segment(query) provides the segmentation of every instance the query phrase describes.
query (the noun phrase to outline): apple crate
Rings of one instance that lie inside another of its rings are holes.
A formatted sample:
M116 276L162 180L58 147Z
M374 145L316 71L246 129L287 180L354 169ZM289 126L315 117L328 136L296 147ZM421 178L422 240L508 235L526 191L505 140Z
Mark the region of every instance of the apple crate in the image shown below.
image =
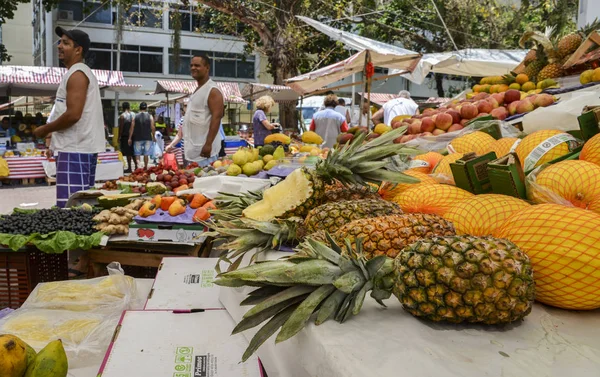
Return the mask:
M38 283L64 280L68 280L68 262L67 253L55 254L44 253L33 247L26 247L14 252L10 249L0 248L0 309L7 307L15 309L20 307L26 300L31 292Z

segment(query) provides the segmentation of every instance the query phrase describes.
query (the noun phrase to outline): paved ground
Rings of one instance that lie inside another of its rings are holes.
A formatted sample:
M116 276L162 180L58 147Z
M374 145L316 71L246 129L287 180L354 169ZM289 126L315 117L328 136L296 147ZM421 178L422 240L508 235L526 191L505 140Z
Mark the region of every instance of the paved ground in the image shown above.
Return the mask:
M17 207L26 208L48 208L56 204L56 186L37 185L35 186L15 186L17 187L5 186L0 188L0 214L4 214L12 212L13 208ZM30 206L22 206L27 203L37 203L36 205Z

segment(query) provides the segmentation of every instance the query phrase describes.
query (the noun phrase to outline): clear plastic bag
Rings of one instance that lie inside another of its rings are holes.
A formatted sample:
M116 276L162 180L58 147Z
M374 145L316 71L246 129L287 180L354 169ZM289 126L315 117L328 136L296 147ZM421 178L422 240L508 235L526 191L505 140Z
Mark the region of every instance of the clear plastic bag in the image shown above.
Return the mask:
M61 339L67 355L70 367L84 366L101 362L120 318L120 313L108 316L102 313L84 312L75 312L66 310L32 309L21 308L9 314L0 321L0 333L7 333L17 336L34 348L38 352L52 340Z
M546 203L552 203L570 207L575 207L572 203L546 186L538 184L536 181L538 175L545 169L552 165L550 164L545 164L538 167L528 174L525 181L526 187L527 199L537 204Z
M131 308L132 301L137 292L135 279L125 275L118 262L113 262L107 266L108 276L93 279L51 282L38 284L22 307L27 309L31 308L65 310L80 312L89 312L110 314L115 313L119 314L123 311Z

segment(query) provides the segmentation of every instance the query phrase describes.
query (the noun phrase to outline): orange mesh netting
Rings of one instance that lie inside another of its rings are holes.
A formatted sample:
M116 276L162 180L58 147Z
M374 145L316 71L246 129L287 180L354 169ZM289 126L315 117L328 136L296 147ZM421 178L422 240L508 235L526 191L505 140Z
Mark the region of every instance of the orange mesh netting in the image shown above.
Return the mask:
M420 179L421 182L413 184L409 183L399 184L395 184L387 182L384 182L378 192L381 197L386 200L392 201L395 196L416 185L429 184L439 184L435 179L428 175L417 171L411 170L405 170L404 174Z
M435 214L443 216L445 212L457 203L469 197L473 196L473 194L454 186L442 184L431 184L429 185L419 185L408 189L402 193L394 197L393 201L399 204L404 212L413 213L422 213Z
M511 149L514 144L519 138L502 138L495 141L489 146L488 152L495 152L498 158L502 157L509 153Z
M424 154L418 155L413 157L412 160L416 160L428 162L429 166L410 168L412 169L408 169L412 171L417 171L422 173L429 174L433 169L444 157L443 155L437 152L429 152Z
M496 194L484 194L470 197L454 205L442 216L454 224L457 234L466 234L476 236L486 236L492 234L492 231L502 225L506 219L514 213L531 205L526 202L517 198L509 196Z
M566 309L585 310L600 308L600 214L573 207L566 207L555 204L540 204L518 211L493 233L494 237L509 239L528 255L532 263L536 285L537 300L546 304Z
M600 134L597 134L586 142L584 145L579 158L582 160L594 163L595 164L600 165Z
M454 162L462 157L464 153L453 153L443 157L437 165L433 170L432 174L441 176L449 183L454 184L454 179L450 167L450 163Z
M494 143L495 139L490 135L480 131L476 131L456 138L449 143L456 153L467 153L474 152L478 155L481 155L487 152L492 144Z
M576 207L587 209L600 213L600 166L590 162L578 160L565 160L549 166L540 171L535 178L528 176L528 198L537 203L571 204Z
M556 130L539 130L525 137L517 147L515 151L518 156L522 166L525 166L525 160L536 147L549 138L556 135L564 133L564 132ZM535 165L535 168L547 162L549 162L570 152L566 141L554 147L542 156Z

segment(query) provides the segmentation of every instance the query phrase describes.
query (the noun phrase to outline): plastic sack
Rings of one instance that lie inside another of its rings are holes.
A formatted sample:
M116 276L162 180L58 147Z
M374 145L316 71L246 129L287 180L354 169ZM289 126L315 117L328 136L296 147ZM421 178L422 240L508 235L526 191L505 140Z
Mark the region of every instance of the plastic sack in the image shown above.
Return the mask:
M533 112L527 114L522 118L523 130L528 134L537 131L547 129L550 123L552 129L563 131L567 131L579 129L579 123L577 119L581 114L584 106L589 106L600 105L600 90L596 86L595 91L583 91L570 93L571 98L567 99L563 99L552 106L537 109ZM564 98L566 95L560 95Z
M163 156L163 166L165 170L171 170L176 171L178 170L178 166L176 157L174 153L164 153Z
M575 207L572 203L549 188L536 182L538 175L545 169L551 166L551 164L543 164L535 169L527 175L525 182L526 187L527 199L535 203L541 204L542 203L552 203L570 207Z
M477 131L483 131L493 135L499 133L497 136L504 137L519 137L522 133L510 123L498 120L487 120L474 122L461 130L446 133L436 136L426 136L418 137L405 143L405 145L429 151L440 151L446 148L451 141L458 137Z
M9 314L0 321L0 333L7 333L17 336L34 348L38 352L52 340L61 339L67 355L70 367L84 366L101 362L107 348L110 343L114 330L119 321L121 313L109 316L101 313L29 308L30 309L21 308Z
M113 262L107 266L109 276L86 280L76 280L52 282L38 284L23 305L23 309L43 309L66 310L77 312L88 312L110 314L119 314L123 311L132 308L132 301L137 292L135 279L125 275L118 262Z

